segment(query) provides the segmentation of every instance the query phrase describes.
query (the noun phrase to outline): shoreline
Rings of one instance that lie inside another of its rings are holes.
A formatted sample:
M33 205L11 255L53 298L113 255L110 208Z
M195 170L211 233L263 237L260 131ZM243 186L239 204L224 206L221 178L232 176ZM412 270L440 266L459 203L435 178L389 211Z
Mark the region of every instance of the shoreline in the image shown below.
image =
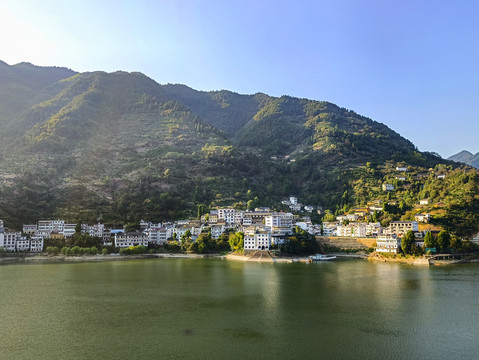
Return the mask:
M101 262L152 259L165 259L174 258L197 259L218 259L242 262L271 263L287 263L308 262L308 257L295 256L278 258L274 257L256 258L231 253L226 255L214 254L196 254L174 253L159 253L155 254L121 255L120 254L72 256L58 255L53 256L49 255L40 254L17 256L0 256L0 266L20 264L52 264L75 263ZM367 255L336 253L330 253L329 255L345 259L361 259L370 262L399 263L397 264L420 266L445 266L458 264L475 263L479 263L479 258L471 259L449 260L435 260L423 257L390 257L375 253Z
M425 256L417 257L395 257L384 256L376 253L372 253L366 258L370 262L374 262L397 263L406 265L423 266L444 266L460 264L479 263L479 258L471 259L463 259L439 260L423 257Z
M42 255L38 254L34 255L18 256L12 256L0 257L0 266L4 265L23 264L38 264L49 263L53 264L70 263L104 262L111 261L120 261L140 259L171 258L224 258L224 256L217 254L192 254L170 253L162 253L158 254L149 254L127 255L114 255L110 254L106 255L95 255L73 256L57 255L53 256L49 255Z

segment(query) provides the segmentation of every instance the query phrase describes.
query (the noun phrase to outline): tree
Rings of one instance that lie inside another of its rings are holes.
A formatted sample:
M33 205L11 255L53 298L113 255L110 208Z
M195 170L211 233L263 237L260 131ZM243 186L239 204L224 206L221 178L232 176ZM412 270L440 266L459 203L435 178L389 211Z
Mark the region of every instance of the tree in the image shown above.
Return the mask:
M244 248L244 233L240 232L235 232L237 233L230 233L229 240L230 247L232 251L242 251Z
M443 230L438 234L437 239L437 245L440 249L442 251L446 251L449 249L451 240L451 237L448 231L444 230Z
M197 207L197 219L201 219L201 216L206 212L205 207L205 205L203 204L198 204Z
M82 221L80 221L76 224L75 228L75 232L77 233L81 233L82 223Z
M323 222L332 222L336 220L336 217L332 214L330 210L326 210L325 213L325 215L323 217Z
M293 235L287 238L280 247L283 252L291 254L312 254L317 253L320 249L315 236L300 228L297 227L293 229Z
M424 247L427 248L435 248L436 246L436 240L432 234L431 232L427 232L424 238Z
M401 248L404 254L412 254L413 252L413 246L415 243L415 239L414 232L410 230L402 237L401 242Z
M193 241L192 240L191 231L189 230L187 230L184 235L181 236L181 248L185 251L189 250L189 248Z

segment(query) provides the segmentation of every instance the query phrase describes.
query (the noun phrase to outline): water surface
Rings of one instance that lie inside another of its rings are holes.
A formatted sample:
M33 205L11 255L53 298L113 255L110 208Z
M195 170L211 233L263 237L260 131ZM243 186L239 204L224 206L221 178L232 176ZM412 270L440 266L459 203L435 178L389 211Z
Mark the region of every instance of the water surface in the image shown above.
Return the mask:
M0 266L0 359L296 359L426 359L477 358L479 331L479 265L421 268L396 264L373 264L363 261L341 261L310 264L256 264L207 259L154 259L101 263L18 265Z

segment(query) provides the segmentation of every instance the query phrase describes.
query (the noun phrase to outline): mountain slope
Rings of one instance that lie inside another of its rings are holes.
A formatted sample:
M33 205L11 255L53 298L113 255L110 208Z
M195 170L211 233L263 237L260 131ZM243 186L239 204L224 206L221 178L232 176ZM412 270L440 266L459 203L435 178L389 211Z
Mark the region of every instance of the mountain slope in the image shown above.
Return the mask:
M62 217L69 221L103 221L109 223L135 222L142 218L163 221L194 214L200 209L220 205L243 204L273 206L291 194L297 195L305 203L331 208L369 201L359 189L351 189L357 178L357 170L366 166L379 178L381 164L401 162L410 166L432 167L445 161L431 154L418 152L413 144L382 124L330 103L285 96L278 98L263 94L241 95L228 91L200 92L181 85L160 85L141 73L117 72L113 73L95 72L78 74L62 68L38 68L28 64L11 66L0 62L0 78L9 79L8 85L0 83L0 91L10 91L9 97L0 99L0 144L0 217L14 225L49 217ZM411 202L417 194L411 193Z
M449 157L448 160L449 160L457 162L465 163L472 166L476 168L479 168L479 153L476 153L475 155L468 151L464 150L454 155Z

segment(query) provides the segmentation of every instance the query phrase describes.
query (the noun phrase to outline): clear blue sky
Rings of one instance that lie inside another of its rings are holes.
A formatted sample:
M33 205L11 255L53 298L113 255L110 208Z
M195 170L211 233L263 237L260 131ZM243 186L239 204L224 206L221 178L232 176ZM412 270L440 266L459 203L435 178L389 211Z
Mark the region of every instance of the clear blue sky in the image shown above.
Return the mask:
M383 123L412 141L421 150L435 151L446 157L463 149L479 152L479 19L479 2L472 0L425 0L421 1L353 0L310 1L222 0L95 1L1 0L0 5L0 59L11 65L23 61L49 66L65 66L77 71L140 71L160 83L182 83L199 90L217 90L224 89L247 94L262 92L275 96L288 95L332 102Z

